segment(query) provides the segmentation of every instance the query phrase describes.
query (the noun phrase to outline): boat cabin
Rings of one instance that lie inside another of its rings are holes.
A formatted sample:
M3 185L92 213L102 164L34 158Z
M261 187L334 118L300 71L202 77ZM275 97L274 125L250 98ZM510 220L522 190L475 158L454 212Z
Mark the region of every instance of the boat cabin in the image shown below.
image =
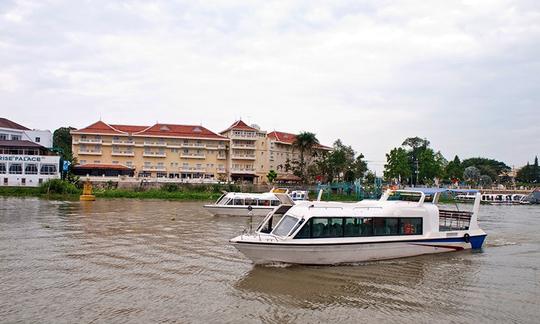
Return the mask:
M216 205L233 206L280 206L280 201L275 194L269 193L256 194L242 193L225 193L217 200Z

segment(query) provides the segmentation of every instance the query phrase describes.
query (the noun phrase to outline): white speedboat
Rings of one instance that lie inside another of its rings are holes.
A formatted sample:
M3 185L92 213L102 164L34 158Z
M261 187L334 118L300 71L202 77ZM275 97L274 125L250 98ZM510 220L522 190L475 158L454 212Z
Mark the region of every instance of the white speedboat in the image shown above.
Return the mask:
M387 191L380 200L365 200L355 203L327 202L298 202L294 205L278 207L265 218L253 233L240 235L230 240L231 244L256 264L279 263L304 264L338 264L397 258L467 249L480 249L487 234L478 227L477 220L481 196L477 194L472 212L442 209L435 205L439 197L433 199L434 203L424 203L426 197L424 193L419 191ZM391 197L417 195L418 201L394 201Z
M265 216L283 203L292 203L290 197L286 194L275 193L271 192L265 193L245 193L231 192L223 195L213 204L204 205L204 208L214 215L225 215L248 216Z

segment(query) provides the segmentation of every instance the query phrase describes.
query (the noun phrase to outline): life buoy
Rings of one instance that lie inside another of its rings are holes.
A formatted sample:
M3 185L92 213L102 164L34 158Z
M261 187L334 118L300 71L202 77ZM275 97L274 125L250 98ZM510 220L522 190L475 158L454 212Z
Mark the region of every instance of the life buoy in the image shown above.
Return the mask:
M464 236L464 239L465 243L469 243L470 241L470 236L467 232L466 234L464 234L463 238Z
M254 208L250 205L249 204L248 208L247 208L250 213L253 209Z

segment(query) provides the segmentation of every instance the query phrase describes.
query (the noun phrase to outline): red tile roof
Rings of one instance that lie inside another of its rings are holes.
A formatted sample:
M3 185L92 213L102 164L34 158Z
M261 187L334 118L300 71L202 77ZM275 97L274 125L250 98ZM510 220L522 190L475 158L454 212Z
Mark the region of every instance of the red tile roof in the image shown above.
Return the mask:
M0 117L0 127L3 128L15 129L24 130L30 130L30 129L26 127L7 119L2 117Z
M219 133L222 134L231 130L242 130L255 131L259 131L259 130L253 127L249 126L244 122L241 120L237 120L239 121L234 122L230 127Z
M110 126L118 130L123 132L132 133L139 132L149 127L149 126L128 125L123 125L111 124Z
M135 135L150 136L177 137L201 138L216 139L228 139L213 132L202 126L192 125L159 124L156 124L150 127L149 127L142 131L135 133Z
M200 138L217 139L228 139L213 132L202 126L188 125L162 124L158 123L152 126L122 125L110 125L102 121L97 122L79 130L72 131L72 133L79 134L86 134L84 133L97 134L124 135L147 136L178 137Z
M296 134L287 133L285 132L274 131L269 133L268 132L268 137L276 141L286 144L292 145L294 142L296 138ZM319 144L315 146L317 147L317 148L326 150L330 150L333 148L320 144Z
M98 121L84 128L77 130L72 131L72 133L80 133L85 134L83 133L102 134L125 134L125 132L116 129L102 121Z
M36 148L44 150L48 150L46 148L41 145L35 143L31 141L25 140L1 140L0 143L0 147L8 147L29 148Z
M82 165L78 165L74 168L81 169L104 169L123 170L132 170L132 168L119 164L86 164Z

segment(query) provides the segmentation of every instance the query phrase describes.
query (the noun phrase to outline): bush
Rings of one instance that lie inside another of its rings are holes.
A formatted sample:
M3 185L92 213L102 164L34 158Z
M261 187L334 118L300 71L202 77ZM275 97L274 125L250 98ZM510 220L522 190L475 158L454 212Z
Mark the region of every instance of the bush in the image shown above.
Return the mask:
M69 182L59 179L52 179L42 183L39 187L39 189L42 194L80 194L81 192L79 188L75 185Z
M177 184L173 183L168 183L163 185L162 184L161 190L169 192L175 192L179 191L179 186Z

